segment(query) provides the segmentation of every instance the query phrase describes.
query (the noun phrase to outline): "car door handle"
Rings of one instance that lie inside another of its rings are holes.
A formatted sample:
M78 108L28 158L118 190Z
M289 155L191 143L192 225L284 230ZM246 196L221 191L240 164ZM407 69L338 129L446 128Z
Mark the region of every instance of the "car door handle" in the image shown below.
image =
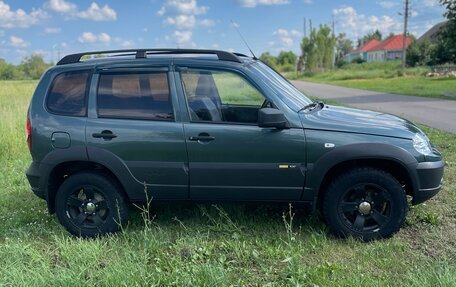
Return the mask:
M93 132L92 137L97 138L102 138L106 140L112 139L117 137L117 135L116 135L111 132L113 131L105 130L100 133L94 133Z
M191 141L202 141L204 142L211 141L215 140L215 137L207 135L203 135L205 136L190 136L189 139Z

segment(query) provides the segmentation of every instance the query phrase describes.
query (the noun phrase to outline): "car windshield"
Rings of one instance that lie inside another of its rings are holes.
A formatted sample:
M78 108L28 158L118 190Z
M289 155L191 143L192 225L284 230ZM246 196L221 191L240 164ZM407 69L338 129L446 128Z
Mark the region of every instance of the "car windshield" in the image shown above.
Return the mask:
M248 68L254 71L259 77L262 82L276 92L279 97L284 101L287 106L296 111L298 111L312 102L312 101L296 88L287 80L268 66L260 61L256 61L250 64Z

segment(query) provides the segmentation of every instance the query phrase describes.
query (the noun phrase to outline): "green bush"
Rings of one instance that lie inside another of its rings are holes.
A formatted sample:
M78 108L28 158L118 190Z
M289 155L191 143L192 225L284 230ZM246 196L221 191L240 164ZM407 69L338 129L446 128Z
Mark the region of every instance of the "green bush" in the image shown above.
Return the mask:
M52 65L45 62L42 56L38 54L33 54L33 55L26 57L22 60L21 64L17 65L7 63L4 59L0 59L0 80L12 80L35 79L39 79L46 69Z
M352 58L351 63L360 64L364 63L365 62L362 58L358 57L357 57L353 59Z
M349 64L348 63L348 62L344 60L341 60L337 61L335 65L336 65L337 68L341 68Z
M278 65L278 70L281 72L291 72L295 71L295 65L291 64L287 64L279 66Z

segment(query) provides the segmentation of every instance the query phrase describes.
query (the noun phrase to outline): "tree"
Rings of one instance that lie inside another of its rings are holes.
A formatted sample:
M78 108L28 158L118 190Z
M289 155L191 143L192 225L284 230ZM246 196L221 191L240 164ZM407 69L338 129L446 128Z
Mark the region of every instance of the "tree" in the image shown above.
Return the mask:
M351 40L346 38L346 34L344 33L340 33L336 38L336 63L340 61L346 54L350 53L353 49L353 43Z
M297 57L292 51L281 51L278 56L277 59L278 64L281 65L293 65L293 67L296 63Z
M309 36L304 38L301 43L301 48L302 56L305 62L305 69L312 72L319 71L324 71L328 69L332 68L334 61L334 53L336 45L336 38L329 27L325 25L320 25L319 30L312 29Z
M391 31L385 39L386 40L391 38L395 36L396 35L392 32Z
M435 53L436 62L441 63L451 62L456 63L456 1L452 0L440 0L441 5L443 5L446 9L444 16L449 20L446 26L440 34L438 38L438 42L437 47Z
M0 59L0 80L11 80L22 79L24 78L24 74L21 68L12 64L6 62L4 59Z
M431 43L429 40L423 40L419 42L415 41L410 44L407 49L407 53L406 62L407 65L412 67L420 65L434 65L435 61L434 57L435 53L436 45Z
M32 55L24 58L22 62L21 63L22 70L24 71L26 77L33 79L39 79L43 73L50 65L50 64L45 63L43 57L39 54L34 54Z
M269 52L265 52L260 55L259 59L270 66L274 68L277 68L277 61L276 57L272 56Z
M364 45L369 42L369 41L374 39L380 41L382 40L382 35L381 33L378 29L373 32L371 32L364 36L363 38L359 39L358 40L358 47L360 47Z
M291 51L281 51L278 56L277 59L278 65L279 65L278 69L283 72L291 72L296 70L296 66L297 56Z

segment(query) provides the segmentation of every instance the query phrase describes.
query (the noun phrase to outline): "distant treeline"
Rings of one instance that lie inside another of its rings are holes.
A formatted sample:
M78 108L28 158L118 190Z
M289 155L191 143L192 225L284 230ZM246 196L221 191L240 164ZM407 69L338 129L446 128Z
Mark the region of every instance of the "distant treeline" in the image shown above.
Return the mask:
M37 54L33 54L33 55L25 57L20 64L16 65L8 63L3 59L0 59L0 80L12 80L35 79L39 79L45 70L53 64L46 63L41 55Z
M281 72L288 72L295 71L296 67L297 55L295 54L291 51L281 51L278 56L274 56L269 53L270 52L265 52L260 55L259 59L275 69Z

